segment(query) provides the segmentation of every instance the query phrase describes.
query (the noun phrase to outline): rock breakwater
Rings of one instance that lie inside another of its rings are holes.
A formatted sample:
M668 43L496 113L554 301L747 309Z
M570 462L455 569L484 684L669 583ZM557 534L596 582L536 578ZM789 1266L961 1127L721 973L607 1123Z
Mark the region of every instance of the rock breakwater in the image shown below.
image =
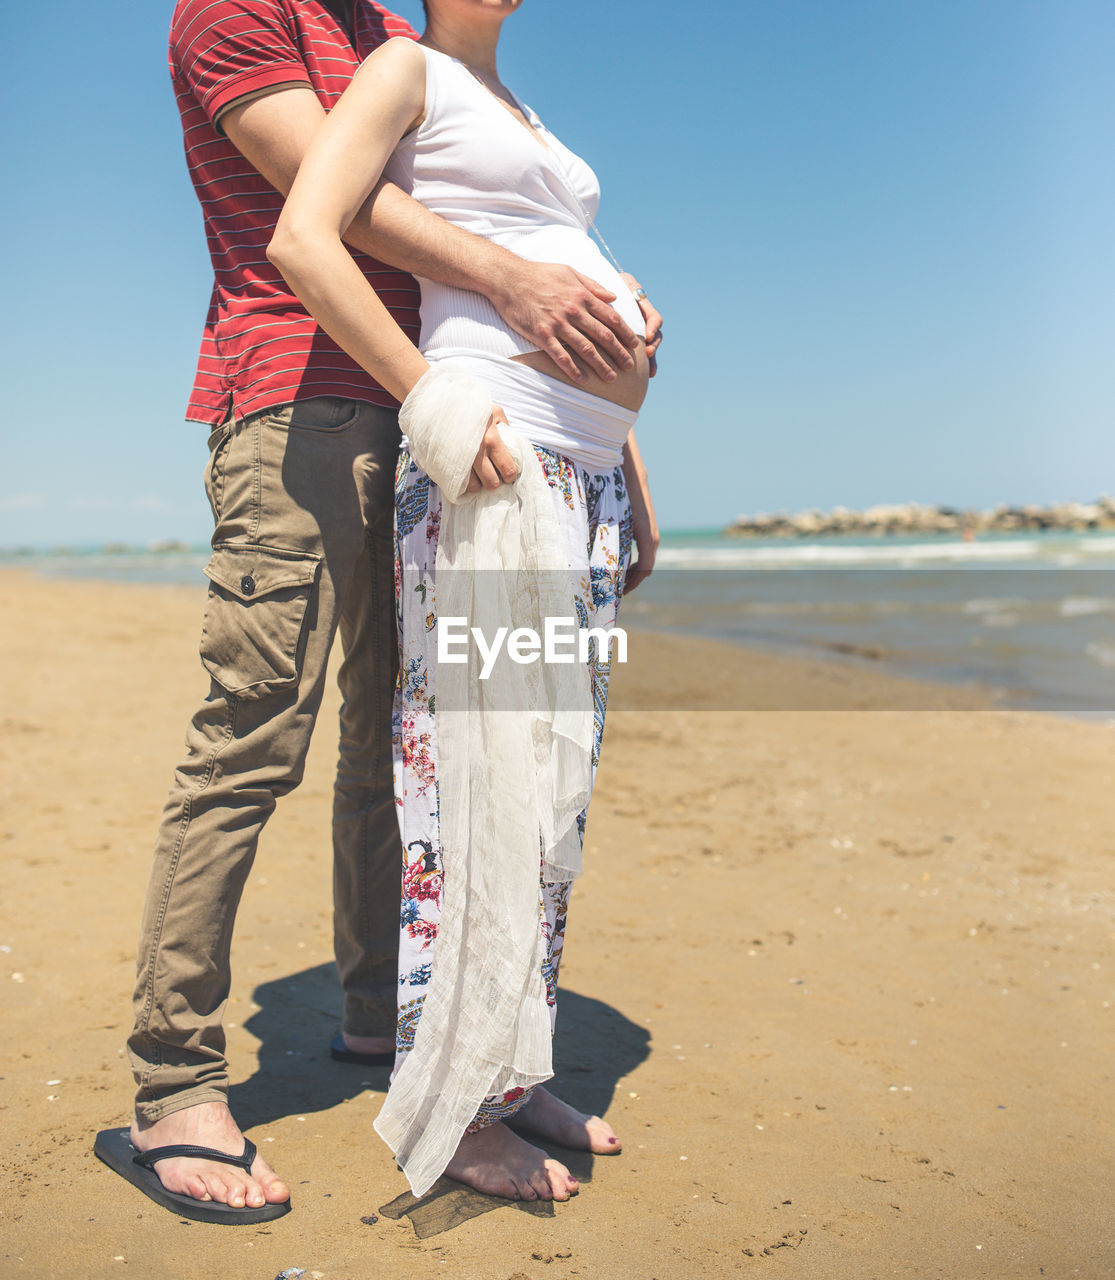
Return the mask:
M793 514L785 513L741 515L725 530L725 535L741 537L817 537L839 535L857 536L915 534L950 534L968 537L990 532L1027 532L1049 530L1081 531L1115 529L1115 499L1105 496L1091 503L1067 502L1048 505L1000 506L984 511L915 503L875 505L859 512L838 506L827 512L811 510Z

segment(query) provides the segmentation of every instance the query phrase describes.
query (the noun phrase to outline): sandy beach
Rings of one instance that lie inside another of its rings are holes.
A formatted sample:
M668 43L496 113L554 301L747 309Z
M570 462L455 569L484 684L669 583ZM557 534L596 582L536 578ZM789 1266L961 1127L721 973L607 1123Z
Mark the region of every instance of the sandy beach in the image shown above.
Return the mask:
M328 1059L341 1005L331 965L329 821L337 697L329 692L305 780L268 826L239 919L228 1017L234 1112L293 1189L294 1212L264 1229L190 1224L158 1208L93 1158L95 1131L128 1122L132 1084L121 1052L129 1026L135 941L153 834L189 711L207 683L195 655L202 591L43 579L4 572L2 763L4 876L0 946L5 1033L0 1051L0 1240L5 1276L269 1279L298 1268L311 1280L454 1276L469 1280L706 1280L735 1275L834 1280L1103 1277L1115 1273L1113 1034L1115 729L1103 724L987 709L981 694L904 683L864 669L799 662L677 637L633 633L630 662L618 675L562 972L554 1089L581 1107L606 1114L625 1142L622 1156L605 1159L554 1150L585 1182L580 1196L547 1212L443 1189L417 1208L372 1126L387 1077Z

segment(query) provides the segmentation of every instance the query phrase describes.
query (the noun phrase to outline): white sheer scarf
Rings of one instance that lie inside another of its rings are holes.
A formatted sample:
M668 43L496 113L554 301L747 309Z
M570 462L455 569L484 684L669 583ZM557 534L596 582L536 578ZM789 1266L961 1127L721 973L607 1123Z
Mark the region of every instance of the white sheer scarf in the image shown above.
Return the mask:
M440 663L437 670L438 793L444 884L435 955L414 1045L398 1070L374 1127L394 1152L416 1196L424 1194L445 1169L484 1097L538 1084L552 1076L551 1027L544 986L539 869L547 882L570 881L580 873L580 843L576 821L590 794L593 711L589 676L581 662L521 664L502 658L485 681L473 647L465 664ZM485 384L445 362L434 365L409 394L399 417L413 457L441 489L442 515L435 565L435 599L438 618L464 617L491 642L499 627L529 627L543 636L547 617L575 618L575 595L587 588L587 564L570 566L546 478L530 443L501 423L501 434L521 472L515 484L466 494L471 468L491 412L491 395Z

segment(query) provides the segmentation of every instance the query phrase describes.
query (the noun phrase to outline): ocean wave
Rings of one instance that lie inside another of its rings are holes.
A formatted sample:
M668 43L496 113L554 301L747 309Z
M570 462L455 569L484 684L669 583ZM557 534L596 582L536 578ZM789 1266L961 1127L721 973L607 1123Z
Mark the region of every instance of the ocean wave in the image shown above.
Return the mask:
M1109 535L1092 535L1079 540L1079 551L1088 554L1115 554L1115 536Z
M1089 597L1069 597L1063 598L1059 603L1058 610L1060 617L1068 618L1092 615L1098 613L1109 612L1115 609L1115 600Z
M1011 597L993 597L991 598L975 598L964 601L961 607L962 612L966 614L991 614L1023 608L1029 603L1026 599Z
M1098 641L1087 645L1085 651L1087 655L1095 660L1099 665L1107 667L1115 667L1115 644L1103 641Z
M1031 539L1010 539L993 542L965 542L883 543L875 545L855 545L807 542L776 546L700 547L659 547L656 563L662 567L705 570L755 568L886 566L902 568L934 563L977 565L989 562L1000 566L1006 562L1032 563L1041 556L1041 542Z

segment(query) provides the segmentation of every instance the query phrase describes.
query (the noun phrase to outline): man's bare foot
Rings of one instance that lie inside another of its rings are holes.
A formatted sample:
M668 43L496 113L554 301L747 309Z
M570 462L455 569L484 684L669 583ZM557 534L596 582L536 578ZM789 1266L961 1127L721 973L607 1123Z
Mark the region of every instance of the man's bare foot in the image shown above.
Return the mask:
M396 1046L395 1037L363 1036L358 1036L343 1032L342 1037L346 1048L350 1051L355 1053L372 1055L385 1054L394 1054Z
M586 1150L599 1155L613 1155L621 1153L622 1146L613 1129L600 1117L584 1114L557 1098L542 1086L535 1086L529 1100L509 1121L513 1126L520 1127L571 1149Z
M290 1200L290 1191L261 1157L257 1156L249 1174L236 1167L201 1158L176 1157L158 1161L153 1168L164 1188L203 1201L214 1201L232 1206L257 1208ZM177 1111L151 1124L134 1120L131 1131L131 1142L138 1151L148 1151L158 1147L183 1144L209 1147L237 1157L244 1151L244 1138L225 1103L206 1102Z
M495 1123L477 1132L464 1136L445 1171L446 1175L486 1194L527 1201L540 1200L567 1200L579 1191L579 1181L561 1164L514 1134L501 1123Z

